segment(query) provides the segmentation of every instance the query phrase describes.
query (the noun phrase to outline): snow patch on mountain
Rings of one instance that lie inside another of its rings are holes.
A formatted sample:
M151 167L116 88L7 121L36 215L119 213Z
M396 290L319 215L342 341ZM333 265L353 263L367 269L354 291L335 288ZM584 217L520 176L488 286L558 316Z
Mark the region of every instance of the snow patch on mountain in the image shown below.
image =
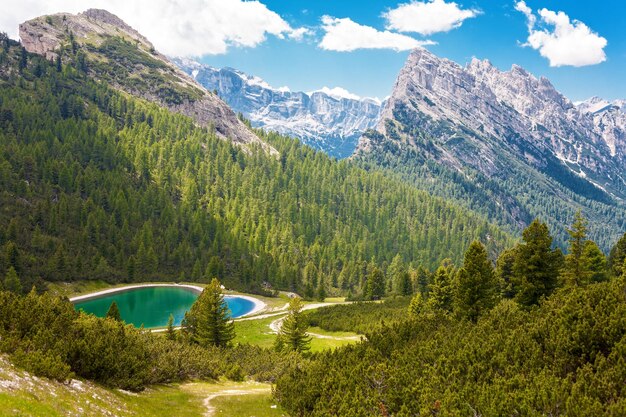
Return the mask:
M375 126L381 109L381 102L376 98L363 98L340 87L324 87L319 90L307 92L293 92L287 87L276 88L257 76L252 76L232 68L216 68L187 59L175 59L174 62L197 81L210 91L214 91L237 112L241 112L255 126L299 138L305 143L339 158L347 157L353 153L359 138L364 131Z

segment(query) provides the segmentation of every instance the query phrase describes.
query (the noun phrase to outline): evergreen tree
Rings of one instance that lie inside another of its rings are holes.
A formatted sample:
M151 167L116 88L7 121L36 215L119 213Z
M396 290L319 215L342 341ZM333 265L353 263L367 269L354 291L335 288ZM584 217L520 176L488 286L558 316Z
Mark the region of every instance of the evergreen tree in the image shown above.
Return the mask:
M324 280L320 278L318 284L316 299L319 301L323 302L326 298L327 297L326 288Z
M428 291L428 287L430 283L430 275L428 270L421 265L419 265L416 272L416 276L415 281L417 286L417 290L423 294L426 294Z
M382 272L378 267L374 266L371 271L370 271L366 282L366 286L364 295L367 300L378 300L385 296L385 280L384 276Z
M433 310L452 311L452 305L454 292L454 288L451 275L451 267L447 265L445 260L440 267L435 271L432 282L429 286L429 297L426 304L429 310Z
M402 296L407 296L413 294L413 287L410 275L408 271L404 270L405 271L400 272L396 280L397 285L396 286L396 293Z
M12 265L7 272L6 276L4 280L4 290L19 294L22 290L22 285L18 275L15 268Z
M623 272L623 265L626 258L626 232L618 241L613 247L610 252L608 260L608 266L610 274L614 277L620 277Z
M416 292L416 293L412 298L410 302L408 310L409 314L409 316L414 318L418 316L423 311L424 307L424 298L420 292Z
M570 236L569 243L569 249L568 253L565 257L565 261L561 273L561 278L566 286L575 286L585 285L590 282L591 274L589 263L585 256L585 250L587 239L587 222L582 216L579 210L575 216L571 229L567 229Z
M529 306L537 304L542 297L550 295L557 286L559 271L562 264L562 255L560 249L552 249L552 238L546 224L536 219L524 230L522 235L524 243L518 245L515 251L515 261L513 267L516 300L521 304Z
M224 300L220 282L214 277L211 282L205 288L191 308L185 315L182 326L187 333L191 336L191 340L203 346L209 346L226 347L234 337L234 324L231 319L229 310Z
M608 279L607 261L605 256L594 241L588 240L587 239L583 253L583 257L585 261L586 268L589 273L589 278L590 282L601 282Z
M170 313L168 320L166 334L166 338L169 340L174 340L175 338L174 325L173 327L174 321L174 316Z
M498 294L497 293L498 286L496 281L493 267L488 258L487 252L484 246L478 241L474 241L467 250L462 268L457 272L457 280L455 288L455 310L459 316L475 322L486 311L492 308L496 303Z
M106 314L106 317L111 318L117 321L122 321L121 315L117 304L115 300L113 300Z
M508 249L503 251L497 259L495 273L500 287L500 291L502 298L511 299L515 297L514 274L514 264L516 256L515 249Z
M307 334L308 324L305 317L302 312L303 304L302 300L298 297L293 297L289 303L288 314L283 322L276 340L276 348L279 350L284 350L300 352L305 352L309 350L311 338Z
M386 280L391 284L391 288L393 293L399 295L402 293L402 274L407 271L401 257L398 253L392 260L392 261L387 269L387 274Z

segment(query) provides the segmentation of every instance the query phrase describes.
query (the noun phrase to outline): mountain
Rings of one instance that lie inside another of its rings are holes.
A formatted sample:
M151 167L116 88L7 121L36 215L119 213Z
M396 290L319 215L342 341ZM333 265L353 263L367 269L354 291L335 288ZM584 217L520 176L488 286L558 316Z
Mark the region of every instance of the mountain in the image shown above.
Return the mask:
M55 15L39 18L21 26L27 49L0 34L0 276L4 277L13 266L25 292L35 285L45 288L45 282L99 279L116 282L203 280L216 276L229 287L261 292L267 287L303 291L325 285L328 292L361 294L365 270L388 264L397 257L434 269L444 257L459 261L471 240L482 239L494 254L515 240L483 217L457 205L436 198L380 171L369 172L348 161L338 161L280 134L260 132L256 140L279 153L278 158L251 140L240 146L248 133L233 142L211 126L220 122L234 133L246 126L236 119L201 122L173 104L179 98L191 106L220 106L225 114L233 115L225 103L179 73L119 21L114 21L118 31L99 17L114 18L102 11L73 16ZM67 43L60 42L61 32L67 33Z
M412 52L400 73L375 129L364 134L355 153L355 159L384 166L399 172L420 186L445 197L452 198L481 212L504 225L511 225L518 230L536 216L548 221L562 244L567 238L565 226L579 208L590 220L592 233L606 249L626 227L624 201L626 197L626 157L621 150L625 144L622 136L612 138L599 128L593 116L580 110L570 101L556 90L546 78L537 78L515 64L510 71L500 71L488 62L474 59L465 67L420 48Z
M79 14L60 13L36 18L20 24L19 31L22 44L28 52L45 56L49 60L59 59L63 62L75 60L91 75L106 82L118 89L166 107L172 111L192 117L202 126L213 125L220 136L241 144L256 143L266 147L236 116L234 112L217 96L207 91L156 50L148 40L116 16L105 10L91 9Z
M223 68L219 69L187 59L174 59L174 62L188 74L210 91L214 91L236 111L241 113L251 121L252 125L301 139L306 144L336 157L341 158L351 155L362 133L376 124L381 107L380 102L370 98L360 98L340 88L330 89L326 88L311 92L292 92L287 88L274 88L258 77L252 76L231 68Z
M576 104L580 112L590 115L587 117L592 117L597 132L603 136L609 147L612 154L621 157L622 159L626 158L626 100L617 100L610 102L597 97L594 97L582 102Z

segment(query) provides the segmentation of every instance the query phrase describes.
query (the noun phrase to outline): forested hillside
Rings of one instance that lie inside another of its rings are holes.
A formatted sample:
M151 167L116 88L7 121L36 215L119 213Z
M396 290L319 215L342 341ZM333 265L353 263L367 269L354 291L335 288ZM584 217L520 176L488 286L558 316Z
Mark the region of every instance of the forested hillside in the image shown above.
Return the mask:
M587 239L585 221L579 214L569 231L570 238L567 256L552 247L552 238L545 224L535 220L523 233L523 242L502 253L494 269L482 244L474 242L467 251L462 265L442 264L429 279L427 289L416 293L401 319L396 312L398 303L362 304L334 307L312 314L313 321L322 328L349 330L371 329L362 343L325 353L287 369L277 382L275 394L284 409L294 416L549 416L623 416L626 411L626 265L626 234L613 249L608 263L593 241ZM376 312L388 312L384 319Z
M28 53L14 42L2 36L0 54L0 239L2 251L0 274L5 275L13 266L25 292L35 283L60 280L103 279L114 283L153 280L202 280L217 276L228 286L258 291L267 283L279 288L303 289L327 286L329 290L362 293L369 272L385 268L397 254L403 262L433 268L443 257L458 260L471 241L477 238L487 243L492 254L513 241L478 215L431 196L378 171L368 172L347 162L337 162L290 139L270 134L262 137L279 151L279 157L254 144L244 149L218 138L210 128L199 127L190 119L117 91L91 78L85 70L91 63L78 58L82 50L78 47L75 59L52 62Z

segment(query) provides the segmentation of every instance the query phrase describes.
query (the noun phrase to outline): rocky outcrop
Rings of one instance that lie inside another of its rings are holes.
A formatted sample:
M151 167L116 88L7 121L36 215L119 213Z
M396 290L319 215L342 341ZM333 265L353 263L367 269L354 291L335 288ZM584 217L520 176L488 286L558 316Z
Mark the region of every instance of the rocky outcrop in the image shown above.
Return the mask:
M99 79L104 80L116 88L166 107L173 111L192 117L202 126L213 126L218 135L243 145L257 143L272 152L277 152L266 144L240 121L230 107L217 96L209 92L157 51L148 40L118 17L105 10L91 9L83 13L75 14L62 13L35 18L21 24L19 30L23 46L30 52L42 55L49 59L55 59L60 53L64 60L73 59L70 51L78 47L84 49L85 55L90 62L87 66L89 73ZM121 49L127 56L120 53L110 46L122 45Z
M546 78L537 78L515 64L510 71L500 71L487 61L473 60L465 67L439 57L420 47L411 53L397 79L392 94L382 112L376 130L389 140L414 145L416 138L410 133L411 129L428 134L440 148L438 154L442 161L459 169L464 166L470 166L488 175L506 172L508 164L501 156L502 152L509 152L520 161L546 173L561 172L563 168L617 197L626 199L626 180L622 175L626 162L623 153L617 152L615 143L623 140L597 128L604 123L582 112L569 100L557 91ZM366 135L360 142L358 152L369 152L372 148L372 135Z
M215 90L235 111L240 112L251 121L252 125L298 138L308 145L340 158L346 157L352 154L362 133L376 124L381 107L379 102L368 98L360 99L317 91L308 93L290 91L284 88L274 88L258 77L248 75L231 68L218 69L189 60L175 59L174 62L201 84L211 91Z
M578 110L592 118L596 131L602 136L609 147L613 156L623 160L626 159L626 100L617 100L610 102L597 97L593 97L576 105Z

